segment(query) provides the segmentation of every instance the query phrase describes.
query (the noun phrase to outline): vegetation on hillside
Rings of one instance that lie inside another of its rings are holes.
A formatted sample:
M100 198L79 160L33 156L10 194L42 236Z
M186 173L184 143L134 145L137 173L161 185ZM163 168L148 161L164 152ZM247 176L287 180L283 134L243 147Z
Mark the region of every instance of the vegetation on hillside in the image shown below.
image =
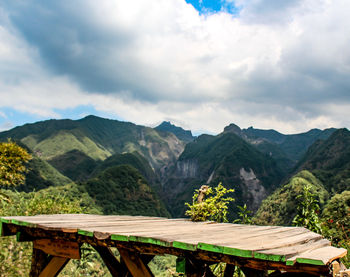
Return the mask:
M349 255L350 251L350 191L345 191L340 194L335 195L329 199L329 194L324 188L321 182L309 171L303 170L291 178L288 183L277 190L264 201L253 220L254 223L260 225L282 225L289 226L293 224L297 226L303 226L313 231L320 233L332 242L333 246L346 248L349 254L341 260L349 267L350 263Z
M326 237L331 240L333 245L340 247L347 248L348 252L347 256L343 260L344 263L349 269L350 265L350 190L344 191L342 193L334 195L328 202L325 206L322 213L322 224L323 232Z
M321 182L309 171L303 170L294 176L284 185L278 189L263 201L253 220L254 223L260 225L280 225L288 226L292 225L293 220L297 213L297 208L303 200L297 197L303 194L304 186L309 186L310 193L317 195L317 200L322 207L328 198L329 197Z
M151 189L146 180L137 169L129 165L120 165L108 168L97 176L81 184L81 188L82 186L96 202L97 205L101 207L104 214L119 214L138 215L161 216L169 216L165 208L153 190Z
M350 132L346 129L340 129L335 132L325 141L319 141L312 146L298 165L298 170L303 169L309 170L321 180L325 187L331 194L340 193L345 190L350 190Z
M100 211L93 206L93 202L87 194L81 194L76 187L66 186L64 187L52 187L36 192L24 193L26 192L14 192L8 189L6 193L9 197L10 201L0 201L0 216L26 215L68 213L100 213ZM28 276L31 264L32 242L24 242L18 243L15 237L0 237L0 276ZM89 269L79 267L79 262L70 262L67 269L71 272L75 272L75 274L63 275L61 276L82 276L82 272L86 271ZM94 266L98 266L100 270L104 270L101 261L97 260L95 255L93 260L88 260L95 263Z
M61 155L56 156L49 160L49 163L58 170L58 171L72 180L76 182L79 181L83 181L87 180L100 162L95 160L83 152L76 149L67 152Z

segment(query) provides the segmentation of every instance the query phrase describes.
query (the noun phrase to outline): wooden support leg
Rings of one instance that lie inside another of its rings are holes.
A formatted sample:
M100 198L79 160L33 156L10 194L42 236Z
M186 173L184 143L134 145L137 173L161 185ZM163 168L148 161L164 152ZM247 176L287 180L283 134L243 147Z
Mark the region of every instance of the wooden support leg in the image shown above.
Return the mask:
M235 265L230 264L226 264L226 267L224 273L224 277L232 277L235 271Z
M241 269L245 275L247 277L263 277L268 276L268 275L267 271L258 270L250 268L245 267L241 267Z
M99 254L113 277L124 277L127 275L128 271L127 267L123 264L119 262L108 247L106 247L94 246L95 249Z
M63 269L70 259L69 258L59 257L52 257L52 258L48 264L40 274L39 277L56 277L61 271Z
M32 264L31 269L29 276L32 277L54 277L58 275L59 273L64 267L70 259L68 258L59 257L51 256L49 257L46 253L39 249L33 248L32 260Z
M41 250L34 248L33 247L32 260L31 270L29 276L32 277L38 277L42 271L48 263L49 262L47 254Z
M120 254L128 269L133 277L153 277L153 273L150 270L147 265L146 266L140 257L139 253L129 251L124 249L118 249Z

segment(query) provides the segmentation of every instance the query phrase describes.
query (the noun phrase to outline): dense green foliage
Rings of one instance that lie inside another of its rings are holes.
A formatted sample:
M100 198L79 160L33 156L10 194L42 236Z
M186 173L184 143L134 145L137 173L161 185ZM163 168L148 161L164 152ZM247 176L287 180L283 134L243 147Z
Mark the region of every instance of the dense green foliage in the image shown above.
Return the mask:
M84 181L88 179L98 164L98 162L84 153L78 150L74 149L63 154L55 157L49 160L49 163L64 175L74 181Z
M129 165L121 165L108 168L97 176L89 180L81 185L96 202L96 204L102 208L104 214L117 214L138 215L161 216L168 216L168 213L162 203L152 189L151 189L146 180L137 169Z
M63 186L72 183L72 180L62 174L55 168L46 161L41 159L34 154L33 153L33 158L27 165L27 170L25 183L20 185L15 189L22 191L30 192L34 190L38 190L46 188L53 186Z
M345 248L350 252L350 242L349 238L350 234L350 191L345 191L340 194L336 194L330 200L327 192L323 187L321 182L309 171L303 170L290 179L288 183L276 191L265 200L263 202L259 210L253 220L255 224L264 225L291 225L293 217L295 223L299 226L304 226L315 232L321 233L328 239L332 241L332 245ZM350 265L350 257L349 254L341 260L349 267Z
M317 195L317 201L323 206L329 197L327 191L323 188L322 184L311 172L304 170L292 177L285 185L278 189L266 199L262 203L254 218L254 223L261 225L292 225L292 222L297 213L297 208L303 200L297 196L304 194L303 193L304 186L310 186L310 192Z
M218 222L228 222L227 216L228 210L228 205L235 200L234 198L226 196L226 194L232 193L235 191L232 189L226 189L220 182L217 187L213 188L209 187L205 193L205 197L203 201L198 201L200 190L196 190L193 196L192 200L192 204L186 203L184 204L189 208L184 215L190 216L192 221L206 221L208 220Z
M160 188L160 182L157 176L147 160L141 155L137 151L132 153L114 154L105 160L96 167L91 176L96 176L103 171L110 167L121 165L129 165L137 169L148 182L152 188L159 192Z
M85 195L77 194L77 190L71 187L60 188L56 187L51 187L51 188L35 192L28 193L22 192L15 192L8 190L4 192L9 196L10 201L0 201L0 216L23 215L50 214L65 213L99 212L95 209L90 209L89 205L94 202ZM31 262L31 254L32 244L28 242L17 243L15 237L0 237L0 276L28 276ZM86 199L82 201L80 198Z
M0 187L13 187L24 183L25 179L25 173L27 170L25 164L31 159L31 155L23 148L19 146L15 143L9 140L6 142L0 143Z
M320 210L317 199L315 194L311 192L312 186L311 184L306 184L303 188L302 194L298 195L295 199L299 200L299 205L297 208L297 215L294 217L293 222L294 225L304 227L308 229L317 233L322 233L319 216Z
M332 241L333 245L340 247L346 248L348 251L348 255L342 260L349 269L350 265L350 191L345 191L341 193L334 195L328 202L325 206L322 215L322 225L324 232L325 236Z

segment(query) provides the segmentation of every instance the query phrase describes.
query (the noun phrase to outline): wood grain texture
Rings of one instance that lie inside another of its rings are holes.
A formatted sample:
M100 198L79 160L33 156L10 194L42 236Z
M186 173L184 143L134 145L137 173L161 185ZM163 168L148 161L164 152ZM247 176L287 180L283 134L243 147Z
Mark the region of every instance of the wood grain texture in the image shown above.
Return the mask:
M55 256L68 258L73 259L80 259L80 248L78 243L76 242L67 241L63 240L47 239L38 239L33 242L33 248L42 250L43 251L48 254Z

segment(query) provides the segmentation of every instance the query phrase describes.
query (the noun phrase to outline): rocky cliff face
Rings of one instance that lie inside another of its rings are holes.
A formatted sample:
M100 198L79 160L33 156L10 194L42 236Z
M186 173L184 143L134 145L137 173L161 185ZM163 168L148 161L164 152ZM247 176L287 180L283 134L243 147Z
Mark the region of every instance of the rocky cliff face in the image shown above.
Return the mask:
M183 161L178 161L176 164L176 168L175 175L179 177L180 178L194 178L198 177L198 162L195 160L185 160Z
M247 203L248 201L249 205L253 211L257 211L263 199L267 198L267 192L263 185L262 186L261 182L256 176L254 172L251 168L247 171L243 168L241 168L240 171L240 177L242 181L243 187L246 191L247 199Z

